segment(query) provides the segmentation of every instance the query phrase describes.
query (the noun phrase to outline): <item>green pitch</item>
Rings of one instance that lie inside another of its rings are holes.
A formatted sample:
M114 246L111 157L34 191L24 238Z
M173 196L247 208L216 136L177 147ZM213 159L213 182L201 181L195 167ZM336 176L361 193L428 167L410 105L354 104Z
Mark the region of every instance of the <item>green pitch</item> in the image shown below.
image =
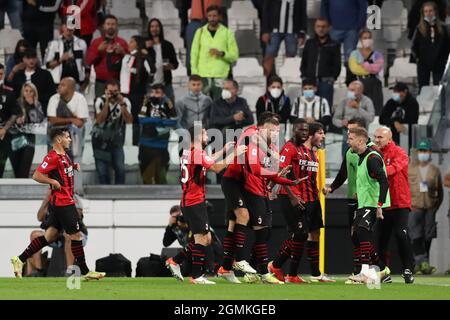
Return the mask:
M319 283L298 285L230 284L221 279L213 279L218 283L214 285L192 285L187 282L178 282L172 278L106 278L102 280L93 282L81 282L81 290L67 290L65 278L26 278L22 279L6 278L0 278L0 299L151 299L156 300L167 299L171 300L178 299L194 300L199 299L205 300L210 299L216 300L239 299L278 299L282 300L331 299L444 299L450 299L450 277L433 277L417 277L414 285L405 285L400 277L393 277L394 282L390 284L383 284L380 289L369 289L364 285L344 285L345 277L336 277L337 283Z

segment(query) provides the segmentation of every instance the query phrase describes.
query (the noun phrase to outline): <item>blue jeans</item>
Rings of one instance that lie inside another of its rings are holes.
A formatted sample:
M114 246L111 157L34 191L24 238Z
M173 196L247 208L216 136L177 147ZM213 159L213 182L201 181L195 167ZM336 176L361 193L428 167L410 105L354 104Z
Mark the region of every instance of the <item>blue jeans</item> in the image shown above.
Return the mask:
M318 95L321 97L326 99L329 104L330 108L330 111L333 111L333 105L334 87L334 83L331 81L324 81L326 82L319 81L318 84Z
M23 0L6 0L4 8L0 8L0 30L4 28L5 14L5 12L8 16L10 23L11 27L14 29L22 29L22 22L21 18L22 10L22 4Z
M344 62L347 66L348 60L352 51L355 50L357 45L359 36L357 30L339 30L331 29L330 34L331 38L338 42L343 43L344 47Z
M99 184L103 185L107 185L111 184L109 172L111 165L114 170L115 174L115 184L125 184L125 170L124 155L123 146L111 149L111 155L112 157L111 162L102 160L95 158L95 162L97 174L98 174Z
M297 54L298 44L297 35L292 33L280 33L271 33L270 42L266 48L265 55L267 56L276 57L278 54L279 48L283 40L285 41L286 55L288 57L295 57Z
M188 76L190 73L191 68L190 59L190 51L191 53L192 44L196 31L204 25L201 21L193 20L187 25L186 30L185 36L186 48L186 65L188 72Z

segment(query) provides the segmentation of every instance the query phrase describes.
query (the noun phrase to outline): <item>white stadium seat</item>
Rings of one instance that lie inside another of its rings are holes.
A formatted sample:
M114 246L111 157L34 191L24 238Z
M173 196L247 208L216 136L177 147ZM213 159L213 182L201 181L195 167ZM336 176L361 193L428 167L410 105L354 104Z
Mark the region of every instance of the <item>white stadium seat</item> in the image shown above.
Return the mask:
M263 69L259 64L256 58L240 58L237 62L233 69L233 75L236 77L263 77Z
M295 57L291 58L286 58L281 68L280 68L278 73L283 80L288 83L301 83L301 77L300 72L301 58L299 57Z
M22 37L19 30L15 29L3 28L5 29L0 30L0 48L4 49L6 55L13 54L17 43Z

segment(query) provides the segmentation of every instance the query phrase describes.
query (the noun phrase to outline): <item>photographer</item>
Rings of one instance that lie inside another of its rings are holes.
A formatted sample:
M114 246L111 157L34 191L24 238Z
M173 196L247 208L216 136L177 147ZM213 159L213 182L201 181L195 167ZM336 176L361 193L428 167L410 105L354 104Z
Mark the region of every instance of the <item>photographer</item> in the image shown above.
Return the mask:
M92 142L96 168L100 184L111 184L109 173L111 165L115 173L115 184L125 184L125 167L123 146L125 137L125 123L132 123L133 119L131 112L131 102L120 94L120 89L119 82L115 80L109 80L106 85L105 94L97 98L95 102L96 121L92 131Z
M407 85L400 82L393 87L393 93L391 99L388 100L383 108L380 116L379 123L390 127L393 135L393 140L396 144L400 144L400 133L408 134L408 149L411 145L411 141L412 125L418 123L419 107L417 100L412 96Z

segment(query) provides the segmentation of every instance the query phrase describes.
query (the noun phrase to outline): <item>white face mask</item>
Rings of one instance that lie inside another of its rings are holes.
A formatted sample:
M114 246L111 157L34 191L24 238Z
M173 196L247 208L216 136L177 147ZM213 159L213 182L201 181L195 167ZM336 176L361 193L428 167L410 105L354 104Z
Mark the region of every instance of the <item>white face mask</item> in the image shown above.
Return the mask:
M1 80L0 81L0 86L4 84L2 83L5 81Z
M373 39L364 39L360 42L362 43L362 47L365 48L372 48L373 46Z
M227 89L223 89L222 92L221 97L222 95L222 99L227 100L231 98L232 97L232 93L228 90Z
M277 88L273 88L269 90L270 93L272 97L276 99L280 97L282 93L282 89Z

